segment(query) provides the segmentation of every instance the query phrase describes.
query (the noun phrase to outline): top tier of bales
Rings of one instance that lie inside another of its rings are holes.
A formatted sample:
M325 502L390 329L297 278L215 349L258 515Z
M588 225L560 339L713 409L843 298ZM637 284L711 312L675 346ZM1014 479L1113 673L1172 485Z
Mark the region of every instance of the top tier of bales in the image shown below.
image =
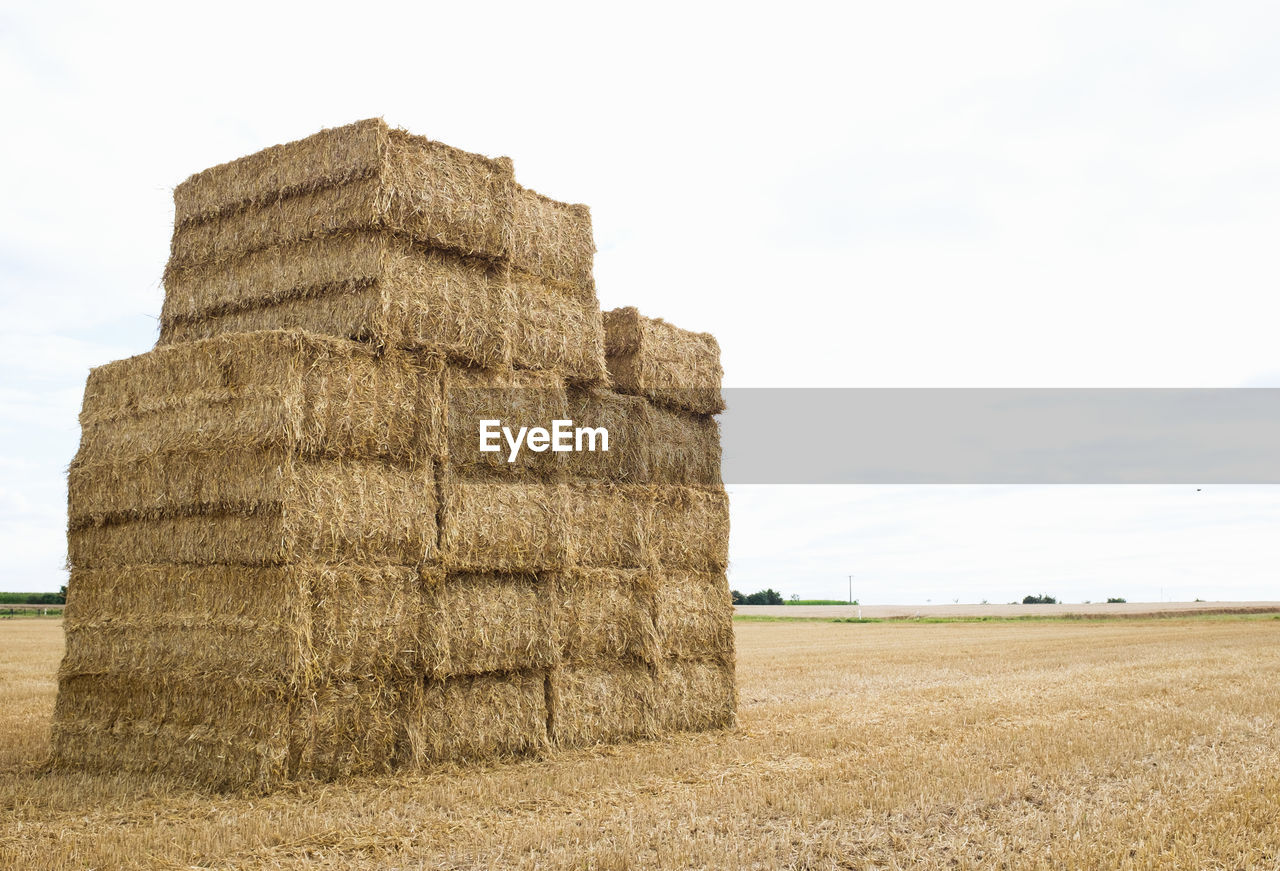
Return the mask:
M487 158L393 128L380 119L368 119L265 150L197 173L175 188L175 229L167 274L241 255L250 250L335 232L375 229L396 232L431 248L480 259L509 262L515 268L566 283L590 282L594 249L588 206L555 201L517 183L510 158Z
M194 340L228 332L296 328L385 346L429 350L470 365L502 365L558 371L581 383L604 381L603 330L592 275L594 244L588 207L555 201L517 184L510 159L483 157L398 130L375 118L323 132L194 174L175 190L175 225L166 277L161 344Z

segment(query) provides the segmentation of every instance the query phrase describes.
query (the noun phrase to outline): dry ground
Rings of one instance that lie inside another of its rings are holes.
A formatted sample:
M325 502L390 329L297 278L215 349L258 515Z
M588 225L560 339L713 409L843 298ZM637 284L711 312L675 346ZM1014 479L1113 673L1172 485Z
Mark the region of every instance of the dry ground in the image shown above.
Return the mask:
M109 777L35 776L32 767L45 751L62 632L59 621L8 621L0 625L0 867L9 868L775 868L1277 868L1280 859L1280 620L1269 617L979 624L740 623L740 729L559 755L553 758L291 790L264 797L209 795L165 784L135 784Z

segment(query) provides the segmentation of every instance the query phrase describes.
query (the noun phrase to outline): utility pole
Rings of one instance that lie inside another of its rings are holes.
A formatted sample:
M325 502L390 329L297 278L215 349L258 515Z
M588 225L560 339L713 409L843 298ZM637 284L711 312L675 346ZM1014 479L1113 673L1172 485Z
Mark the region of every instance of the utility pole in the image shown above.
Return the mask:
M851 573L848 577L849 585L848 602L851 606L853 602L852 597L852 577Z

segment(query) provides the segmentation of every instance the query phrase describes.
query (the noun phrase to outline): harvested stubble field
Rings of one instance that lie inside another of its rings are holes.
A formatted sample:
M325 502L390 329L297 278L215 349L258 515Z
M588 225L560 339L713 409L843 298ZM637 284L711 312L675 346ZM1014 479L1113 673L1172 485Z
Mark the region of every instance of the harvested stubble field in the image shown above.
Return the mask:
M60 620L0 623L0 868L775 868L1275 868L1280 859L1280 619L1256 616L977 624L738 622L740 725L736 731L692 734L631 745L564 752L544 759L293 788L266 796L202 793L162 783L33 771L46 752L62 638Z

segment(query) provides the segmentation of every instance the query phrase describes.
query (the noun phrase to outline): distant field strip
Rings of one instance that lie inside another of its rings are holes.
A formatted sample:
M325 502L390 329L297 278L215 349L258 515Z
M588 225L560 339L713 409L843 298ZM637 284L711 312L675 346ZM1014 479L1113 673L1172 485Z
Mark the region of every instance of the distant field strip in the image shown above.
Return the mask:
M922 617L1034 617L1071 616L1119 617L1206 614L1243 614L1280 613L1280 601L1252 601L1248 602L1152 602L1056 604L1052 605L998 604L860 605L836 604L735 605L738 616L843 618L852 617L884 619Z
M1228 618L1041 622L840 624L817 622L739 622L740 728L558 753L543 759L470 768L447 766L414 776L359 779L336 785L305 785L263 797L206 794L168 784L69 774L39 776L34 769L46 752L61 638L60 620L0 622L0 868L579 868L1275 868L1280 859L1280 620Z

